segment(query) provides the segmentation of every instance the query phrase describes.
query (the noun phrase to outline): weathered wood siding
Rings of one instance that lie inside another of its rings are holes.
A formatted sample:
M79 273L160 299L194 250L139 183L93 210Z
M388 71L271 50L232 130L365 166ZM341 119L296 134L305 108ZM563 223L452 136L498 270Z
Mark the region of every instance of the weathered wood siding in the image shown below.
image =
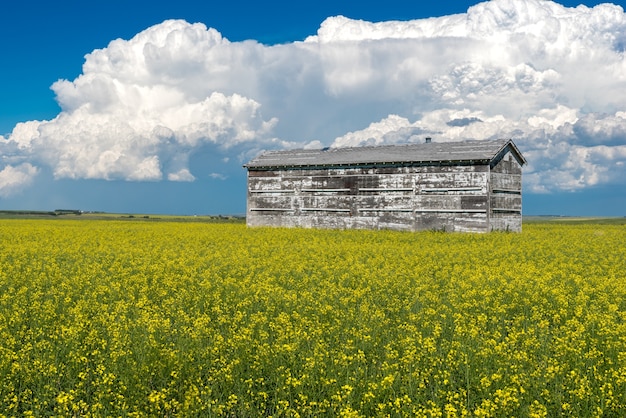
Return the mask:
M490 204L491 208L490 221L490 230L505 230L509 231L520 232L522 227L522 167L517 159L509 152L490 169Z
M501 203L490 198L490 183L499 182L508 187L504 175L500 178L491 173L489 165L417 165L381 168L286 169L273 171L249 170L247 222L249 226L267 226L346 229L355 228L406 230L410 231L431 230L485 232L503 225L513 229L514 223L504 220L508 213L497 214L504 219L490 223L491 205ZM506 171L507 161L496 166L502 172Z

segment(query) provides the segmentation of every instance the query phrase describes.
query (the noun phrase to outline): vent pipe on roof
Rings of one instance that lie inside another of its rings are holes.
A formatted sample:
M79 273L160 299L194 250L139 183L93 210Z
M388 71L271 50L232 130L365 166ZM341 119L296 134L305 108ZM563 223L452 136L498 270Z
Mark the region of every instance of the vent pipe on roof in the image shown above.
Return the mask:
M431 143L432 139L431 137L426 137L425 139L425 143Z

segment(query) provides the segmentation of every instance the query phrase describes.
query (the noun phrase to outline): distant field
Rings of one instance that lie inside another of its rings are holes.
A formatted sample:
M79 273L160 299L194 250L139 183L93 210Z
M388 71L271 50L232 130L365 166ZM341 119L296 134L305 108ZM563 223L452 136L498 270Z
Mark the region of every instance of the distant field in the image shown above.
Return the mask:
M143 214L126 214L99 212L61 211L32 211L4 210L0 212L0 219L36 219L95 220L145 220L156 221L160 220L169 221L206 222L220 223L225 222L245 222L245 218L241 216L211 215L177 215Z
M156 221L160 220L171 221L202 222L226 222L245 223L245 216L219 215L172 215L150 214L127 214L102 212L58 211L36 211L0 210L0 219L65 219L88 220L147 220ZM576 223L605 224L626 225L626 217L577 217L555 216L523 216L523 223Z
M250 228L241 223L182 222L181 216L150 221L153 215L95 220L79 215L65 215L42 219L2 219L0 228L0 416L109 416L246 417L269 416L299 417L369 416L478 417L626 416L626 228L622 225L554 221L525 223L523 233L457 234L434 232L352 231Z
M626 217L574 217L548 216L525 216L523 219L523 223L555 223L578 224L603 224L626 225Z

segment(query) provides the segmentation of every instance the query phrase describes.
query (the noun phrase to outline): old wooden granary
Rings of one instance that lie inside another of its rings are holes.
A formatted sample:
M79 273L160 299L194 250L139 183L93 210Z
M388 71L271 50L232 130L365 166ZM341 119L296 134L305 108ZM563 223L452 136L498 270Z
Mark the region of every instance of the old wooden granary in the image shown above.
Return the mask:
M408 145L278 151L264 153L244 165L248 172L247 205L247 225L252 226L274 226L278 227L391 229L412 231L429 230L484 232L495 230L521 231L522 217L522 167L526 161L512 140L449 142L432 142L427 139L426 143Z

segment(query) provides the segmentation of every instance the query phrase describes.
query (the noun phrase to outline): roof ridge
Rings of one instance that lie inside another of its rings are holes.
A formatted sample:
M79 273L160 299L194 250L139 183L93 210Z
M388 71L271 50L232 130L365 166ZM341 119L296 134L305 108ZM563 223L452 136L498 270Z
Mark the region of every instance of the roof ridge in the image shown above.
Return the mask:
M526 161L511 139L500 138L493 140L473 140L438 142L375 145L351 147L342 147L315 149L299 149L266 151L243 166L248 168L261 167L316 166L329 166L336 165L396 163L460 161L491 161L510 144L522 163ZM416 149L412 153L410 148Z

